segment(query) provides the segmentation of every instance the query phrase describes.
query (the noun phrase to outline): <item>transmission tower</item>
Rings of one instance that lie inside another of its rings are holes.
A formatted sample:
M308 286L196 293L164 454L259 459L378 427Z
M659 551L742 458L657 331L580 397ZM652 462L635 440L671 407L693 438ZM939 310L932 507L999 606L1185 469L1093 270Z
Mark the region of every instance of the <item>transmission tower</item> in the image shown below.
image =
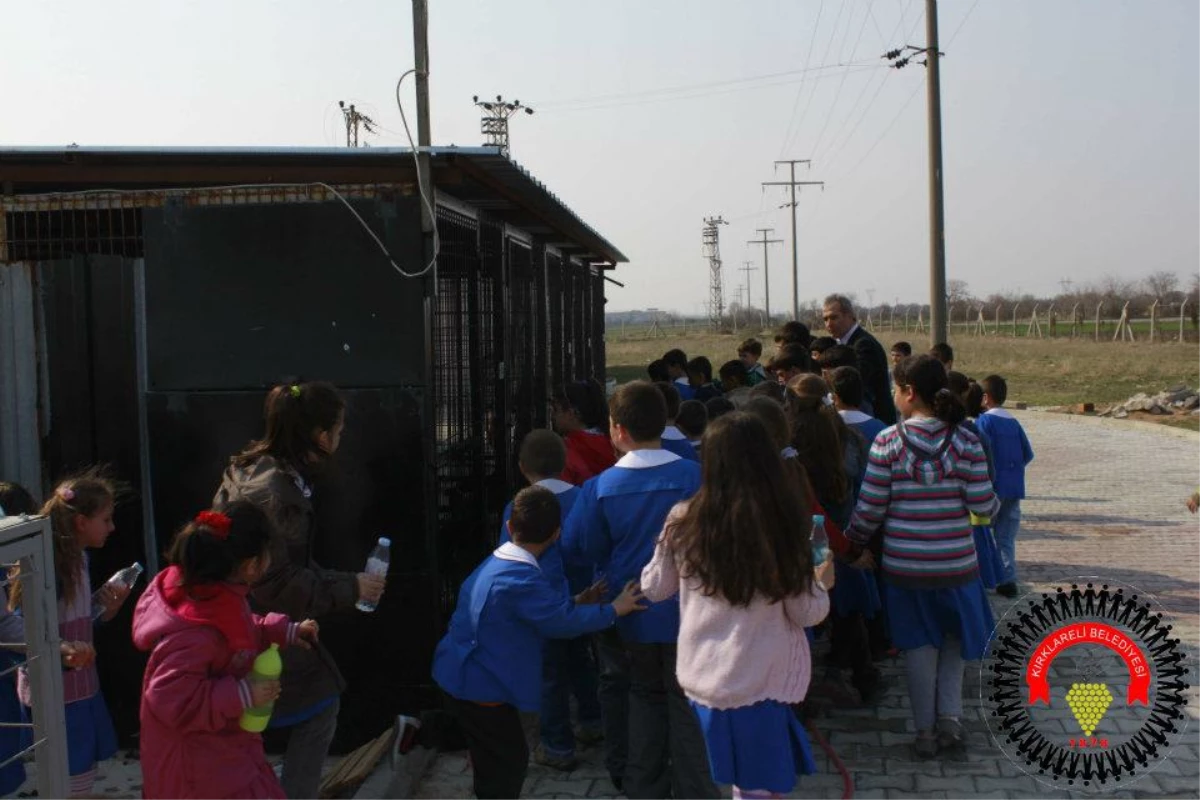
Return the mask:
M346 105L344 101L339 101L339 106L342 111L346 128L346 147L353 147L368 146L364 140L360 146L360 127L368 134L377 134L375 129L376 123L370 117L357 111L355 104Z
M704 218L703 241L704 257L709 261L710 275L709 322L714 329L719 329L724 312L724 303L722 273L722 264L719 248L719 225L727 224L721 216Z
M508 119L522 110L527 114L532 115L535 110L521 104L519 100L508 102L503 101L502 96L497 95L495 101L481 101L477 95L473 97L474 104L479 107L483 113L481 121L481 132L485 138L485 146L491 146L498 147L501 154L507 157L510 151L509 128Z

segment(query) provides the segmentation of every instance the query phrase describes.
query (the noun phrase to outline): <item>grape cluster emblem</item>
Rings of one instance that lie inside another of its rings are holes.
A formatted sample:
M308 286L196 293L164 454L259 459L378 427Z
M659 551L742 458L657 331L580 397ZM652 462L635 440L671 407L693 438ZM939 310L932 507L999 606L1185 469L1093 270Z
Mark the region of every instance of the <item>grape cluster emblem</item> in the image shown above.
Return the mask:
M1002 618L993 637L990 656L984 661L981 685L989 729L1003 752L1027 773L1044 782L1097 791L1122 788L1160 763L1186 727L1186 665L1179 639L1171 636L1172 626L1133 588L1078 583L1020 601ZM1078 731L1065 733L1044 721L1065 705L1070 711L1069 727ZM1096 653L1120 673L1115 682L1099 668ZM1069 684L1062 666L1085 662ZM1132 720L1136 730L1117 725L1112 716L1120 709L1123 720Z

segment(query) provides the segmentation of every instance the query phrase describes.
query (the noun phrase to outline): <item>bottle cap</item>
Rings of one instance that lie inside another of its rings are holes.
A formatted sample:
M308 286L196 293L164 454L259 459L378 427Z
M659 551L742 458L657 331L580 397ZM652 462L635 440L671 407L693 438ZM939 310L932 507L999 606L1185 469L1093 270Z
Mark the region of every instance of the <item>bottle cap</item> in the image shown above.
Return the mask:
M378 544L387 547L391 547L391 542L390 538L386 537L379 537Z
M815 514L811 516L814 524L823 524L825 520L825 516L823 515Z

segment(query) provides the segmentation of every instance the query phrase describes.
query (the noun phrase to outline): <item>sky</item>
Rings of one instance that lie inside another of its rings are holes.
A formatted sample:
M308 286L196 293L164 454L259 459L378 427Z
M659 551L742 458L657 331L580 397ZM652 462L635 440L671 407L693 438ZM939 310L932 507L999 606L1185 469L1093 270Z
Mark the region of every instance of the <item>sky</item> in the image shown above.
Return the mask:
M720 237L727 303L749 279L751 302L760 307L765 283L757 228L774 228L769 256L772 311L791 305L791 219L784 188L763 189L760 182L787 179L776 159L808 159L796 179L826 183L801 189L797 208L801 302L841 290L873 303L928 301L929 253L925 67L887 68L881 54L895 47L925 44L924 0L605 0L430 0L430 89L434 144L481 145L475 96L519 99L536 111L511 120L512 156L631 260L612 273L626 288L609 285L609 311L652 307L701 314L708 297L708 268L700 243L704 217L723 216ZM976 292L1055 294L1067 279L1081 284L1114 274L1131 279L1169 270L1185 281L1200 268L1200 3L1188 0L945 0L939 6L947 274ZM353 102L384 128L372 145L405 146L394 90L398 76L413 65L411 5L403 0L86 1L6 2L0 34L0 74L7 76L0 145L339 145L345 141L337 100ZM414 106L411 79L401 93L411 122Z

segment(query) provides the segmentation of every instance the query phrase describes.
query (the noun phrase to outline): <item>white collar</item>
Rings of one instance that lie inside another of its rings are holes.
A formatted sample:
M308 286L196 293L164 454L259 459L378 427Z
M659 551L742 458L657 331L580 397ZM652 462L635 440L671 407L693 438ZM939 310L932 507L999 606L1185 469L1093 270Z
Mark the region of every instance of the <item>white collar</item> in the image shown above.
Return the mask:
M524 563L535 567L540 570L540 566L533 554L520 547L514 542L510 541L503 544L494 551L493 555L502 560Z
M555 478L547 478L536 482L535 485L546 488L556 495L562 494L576 487L572 484Z
M985 414L992 415L1004 419L1016 419L1007 409L997 407L999 408L993 408L985 411Z
M583 432L587 434L602 436L607 435L601 429L594 427L589 428L585 428Z
M689 442L693 447L698 449L701 445L702 441L701 439L697 439L693 440L689 440Z
M845 335L837 339L838 343L844 345L848 343L848 341L855 331L859 329L860 325L856 322L849 331L847 331Z
M795 448L791 446L786 446L781 452L781 457L784 459L793 459L798 458L798 452Z
M643 469L661 466L674 461L680 460L680 456L670 451L659 449L643 449L628 452L617 461L615 466L630 469Z
M868 421L873 418L858 409L852 409L848 410L839 410L839 414L846 423L852 425Z
M671 441L686 440L687 437L674 425L667 425L664 430L661 439L665 441Z
M689 378L683 377L679 377L674 380L674 383L679 384L685 386L690 386Z

